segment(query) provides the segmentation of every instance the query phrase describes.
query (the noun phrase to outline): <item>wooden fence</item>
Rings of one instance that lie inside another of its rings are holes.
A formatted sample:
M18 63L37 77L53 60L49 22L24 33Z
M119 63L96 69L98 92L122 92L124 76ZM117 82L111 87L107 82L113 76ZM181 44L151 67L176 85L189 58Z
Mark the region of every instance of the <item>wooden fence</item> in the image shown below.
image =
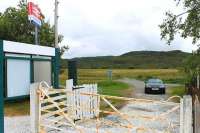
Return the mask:
M45 129L45 133L46 133L46 128L51 129L58 130L62 130L57 127L61 127L68 126L73 127L78 130L78 129L75 124L76 119L77 120L84 120L93 118L98 116L99 114L98 109L99 111L99 98L97 95L97 85L95 84L91 84L79 86L73 86L73 81L68 79L66 89L54 89L48 86L45 82L41 82L40 84L36 83L31 85L30 93L31 109L30 113L31 115L31 131L34 133L43 133L44 127ZM85 95L81 95L84 91Z
M90 132L95 133L108 133L105 129L108 130L108 128L103 129L100 127L109 127L119 129L119 133L122 128L123 132L132 133L133 131L139 133L148 133L152 132L159 133L160 131L156 129L151 128L140 125L137 126L132 119L136 120L136 119L151 123L151 122L158 121L162 123L165 122L169 124L166 129L163 129L164 133L168 133L173 129L176 124L168 119L168 115L180 110L180 133L192 133L192 108L192 100L190 96L186 96L182 99L180 104L178 103L170 102L170 100L175 97L170 98L166 101L160 101L144 99L129 98L123 97L112 96L102 95L97 94L97 84L90 85L74 86L72 85L73 81L69 79L66 83L66 89L54 89L50 87L44 82L37 84L32 84L30 97L31 101L31 129L32 133L50 133L53 129L53 133L57 132L84 133ZM114 100L132 103L136 104L137 103L145 105L151 103L161 105L165 105L170 107L170 109L157 115L133 114L129 112L122 112L115 107L109 100ZM93 128L89 128L78 125L75 121L80 119L85 123L89 118L94 126ZM105 118L100 118L98 113L119 117L120 121L115 121ZM112 110L104 110L100 108L100 100ZM109 131L109 133L112 133L116 132L116 130L113 132Z

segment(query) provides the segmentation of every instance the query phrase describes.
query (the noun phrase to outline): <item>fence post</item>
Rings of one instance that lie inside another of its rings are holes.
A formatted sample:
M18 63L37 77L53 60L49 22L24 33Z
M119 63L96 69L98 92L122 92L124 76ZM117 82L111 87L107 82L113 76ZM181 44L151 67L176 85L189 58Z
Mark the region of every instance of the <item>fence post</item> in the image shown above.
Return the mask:
M191 96L187 95L188 96L183 96L183 99L181 99L180 112L180 133L191 133L193 132L192 123L192 100Z
M32 85L31 83L30 90L30 108L31 124L31 133L39 133L39 118L40 114L39 110L40 112L39 107L39 95L37 93L38 87L39 89L39 83L33 83Z
M73 89L73 79L68 79L70 80L66 80L66 91L70 91L67 93L66 92L67 98L67 105L69 105L68 109L68 113L73 119L75 115L74 108L74 102L75 104L74 94L72 93Z
M194 109L194 117L193 115L194 123L194 133L199 133L200 129L200 104L199 100L197 96L195 96L194 105L193 103Z

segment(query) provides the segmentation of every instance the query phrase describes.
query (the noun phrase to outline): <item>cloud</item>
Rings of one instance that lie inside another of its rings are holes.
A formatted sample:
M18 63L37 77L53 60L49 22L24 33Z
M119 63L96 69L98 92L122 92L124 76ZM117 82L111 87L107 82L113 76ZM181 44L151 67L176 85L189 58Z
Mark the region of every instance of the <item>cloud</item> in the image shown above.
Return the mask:
M190 52L194 49L196 49L196 46L192 45L190 39L185 40L179 37L175 40L171 46L166 45L165 42L160 40L160 30L158 25L162 23L164 16L165 11L170 10L178 14L183 10L176 7L174 0L140 0L136 1L132 0L75 0L69 0L65 1L60 0L59 9L59 32L65 36L64 40L61 45L69 45L70 49L67 53L65 53L64 57L68 58L84 56L116 55L118 55L129 51L148 50L162 50L162 51L179 49L185 51ZM45 15L47 20L53 24L54 20L53 14L54 6L54 0L31 0L37 2ZM0 6L2 7L9 6L10 2L3 0L4 4Z

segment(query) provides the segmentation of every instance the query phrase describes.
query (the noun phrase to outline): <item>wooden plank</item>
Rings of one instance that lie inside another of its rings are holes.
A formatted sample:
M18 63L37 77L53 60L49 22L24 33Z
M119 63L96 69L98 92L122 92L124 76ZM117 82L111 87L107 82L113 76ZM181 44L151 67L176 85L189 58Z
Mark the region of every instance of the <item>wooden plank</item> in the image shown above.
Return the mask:
M41 107L41 110L45 110L53 108L55 108L55 105L51 103L51 104L44 106ZM60 106L62 105L63 106L67 106L67 102L66 104L67 100L63 100L65 101L60 101L57 103L59 107ZM49 101L49 103L50 103L50 102Z
M33 83L35 84L31 84L30 89L30 109L31 125L31 132L34 133L38 133L39 131L39 117L40 113L39 108L39 97L37 93L37 91L39 87L39 83Z
M75 90L77 91L76 99L77 103L77 106L81 107L81 102L80 97L81 97L80 93L80 89ZM81 119L82 112L82 108L77 108L77 114L78 118L76 119Z
M69 106L68 107L68 113L73 119L74 117L74 106L73 108L74 102L74 94L73 93L75 92L72 92L73 86L73 81L71 78L70 80L66 80L66 91L65 89L67 96L67 105L71 105Z
M99 109L98 106L98 96L95 96L95 97L93 101L93 109L97 109L93 111L93 117L99 116L96 114L98 114L97 111ZM97 85L95 83L93 86L93 93L96 94L97 94Z
M180 131L178 132L183 133L185 132L183 131L184 129L183 125L184 127L184 121L183 123L184 118L183 105L184 107L183 103L183 99L181 99L180 102Z
M80 95L80 108L81 114L80 119L83 119L84 117L85 110L83 105L85 100L84 101L84 96L82 95ZM80 91L80 93L83 93L84 92L84 88L81 88Z
M183 96L183 100L181 100L180 117L180 133L191 133L193 132L192 123L192 100L191 96L187 95L188 96Z
M64 95L65 95L66 92L63 92L63 90L58 91L60 90L58 89L59 90L52 91L48 91L48 95L60 94L61 96L61 94Z
M50 117L56 115L61 115L61 111L62 111L66 112L67 110L67 108L65 108L58 110L55 111L43 110L42 111L47 113L41 115L41 119Z
M51 98L53 101L59 100L63 100L67 99L66 95L62 95L58 96ZM49 103L49 99L47 98L41 101L42 104L47 103Z

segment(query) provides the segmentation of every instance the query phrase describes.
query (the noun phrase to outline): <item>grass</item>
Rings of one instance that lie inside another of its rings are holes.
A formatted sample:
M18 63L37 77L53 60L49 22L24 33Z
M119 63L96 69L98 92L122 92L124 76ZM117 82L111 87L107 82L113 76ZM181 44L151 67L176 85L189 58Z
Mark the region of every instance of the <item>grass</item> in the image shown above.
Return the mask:
M185 93L185 88L182 84L181 86L178 86L170 88L168 93L172 96L175 95L181 96L181 98L184 94L185 96L186 91Z
M132 93L131 94L132 90L126 84L119 82L109 82L105 80L109 79L107 77L107 69L80 69L79 68L78 73L79 84L88 83L98 83L98 84L101 89L99 90L102 94L119 96L130 97ZM114 69L113 72L113 78L114 80L127 77L128 78L132 78L144 80L149 77L157 77L167 82L168 83L183 83L184 81L184 74L180 71L176 69ZM5 115L8 116L15 116L28 115L29 113L29 102L28 100L26 101L22 101L10 103L5 102ZM67 70L63 70L63 72L60 76L60 81L62 85L65 85L65 81L67 78ZM182 89L178 88L174 88L176 89L170 89L173 90L169 93L172 95L178 94L179 95L183 95ZM124 105L123 104L116 100L112 100L111 102L118 108L119 108ZM105 109L106 107L101 106Z
M127 96L130 94L128 93L127 95L126 91L128 91L129 86L126 84L121 82L115 81L101 81L103 82L99 82L98 87L99 85L99 90L98 90L101 94L105 95L120 96Z
M168 89L167 93L171 96L175 96L175 95L183 97L183 95L187 94L186 93L185 88L183 85L179 85L181 86L172 87L169 89ZM177 99L177 98L172 101L176 102L180 102L180 99Z
M99 82L98 86L99 86L98 90L100 94L107 95L115 96L126 97L131 97L133 93L133 88L130 88L129 85L118 81L101 81L103 82ZM126 103L125 101L113 99L108 99L112 104L113 105L118 109L119 109L125 105ZM109 111L113 111L113 109L107 104L103 102L101 102L100 109L103 110ZM107 114L100 114L101 117L105 116Z
M8 117L17 116L22 116L29 115L30 113L30 104L29 100L25 100L23 101L7 102L5 102L4 107L5 116L10 116Z
M148 78L152 77L156 77L161 79L166 83L176 83L183 84L184 82L184 74L181 70L173 69L113 69L113 80L127 77L128 78L132 78L136 79L145 80ZM80 84L85 83L94 83L104 81L108 79L107 74L107 69L78 69L78 80ZM63 84L65 84L65 80L67 79L67 70L63 70L63 72L60 76L61 82Z
M132 91L127 84L121 82L113 81L104 81L97 84L99 85L99 89L98 91L102 94L107 95L120 96L129 97ZM14 116L22 116L29 115L30 113L30 104L29 100L24 100L24 101L6 102L5 103L5 108L4 106L5 112L5 116L13 117ZM124 103L121 102L116 100L111 100L111 103L118 108L122 107ZM105 104L102 104L101 108L104 109L110 108Z

